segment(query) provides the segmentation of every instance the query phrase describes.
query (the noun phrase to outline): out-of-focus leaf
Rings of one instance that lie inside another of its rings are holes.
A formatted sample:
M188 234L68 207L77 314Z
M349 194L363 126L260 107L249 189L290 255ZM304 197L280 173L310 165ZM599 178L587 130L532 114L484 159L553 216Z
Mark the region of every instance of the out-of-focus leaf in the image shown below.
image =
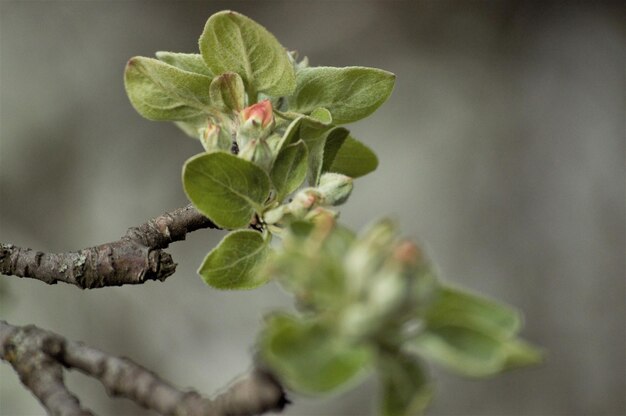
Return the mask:
M411 416L422 414L433 396L434 390L425 371L415 357L400 352L390 355L380 355L378 362L378 371L382 386L381 415L386 416Z
M443 287L434 303L428 310L427 319L431 326L458 324L490 333L498 334L505 337L514 335L520 330L522 320L518 312L509 306L450 287Z
M369 368L372 358L369 350L349 343L333 334L329 329L318 323L300 320L292 316L282 314L269 317L266 322L266 327L261 338L261 350L262 358L288 387L303 393L325 393L333 391L343 386L365 372Z
M513 338L500 338L495 335L481 332L475 329L459 326L449 325L430 328L430 327L411 341L411 345L422 355L433 360L450 369L467 376L476 377L489 376L514 367L536 363L541 361L541 354L536 349Z

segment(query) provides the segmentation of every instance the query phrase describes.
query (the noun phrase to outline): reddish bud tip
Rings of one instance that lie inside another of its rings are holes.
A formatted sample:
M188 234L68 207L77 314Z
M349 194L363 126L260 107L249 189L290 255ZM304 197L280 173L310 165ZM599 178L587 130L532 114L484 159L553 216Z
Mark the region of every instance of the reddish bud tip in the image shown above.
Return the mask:
M244 122L250 120L255 126L261 125L262 128L264 128L271 124L273 120L273 111L271 103L268 99L261 101L246 108L241 111L241 116Z

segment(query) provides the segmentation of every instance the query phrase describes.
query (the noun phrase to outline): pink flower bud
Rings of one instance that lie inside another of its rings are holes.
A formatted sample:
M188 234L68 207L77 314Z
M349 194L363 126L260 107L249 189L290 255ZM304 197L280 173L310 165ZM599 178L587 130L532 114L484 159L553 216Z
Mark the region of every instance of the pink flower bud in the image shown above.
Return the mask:
M293 199L288 205L289 212L297 218L301 218L305 216L312 208L316 206L319 201L321 197L318 191L312 188L305 188L296 194Z
M402 264L414 266L420 263L423 259L423 255L421 251L413 242L406 240L401 240L394 248L392 255L393 255L394 260L398 261Z
M272 106L270 100L264 100L244 109L240 113L240 123L236 137L236 141L240 148L244 148L251 140L259 140L267 138L274 127L274 119Z
M266 129L274 121L273 112L271 103L267 98L242 110L241 115L243 123L250 122L256 127L260 127Z

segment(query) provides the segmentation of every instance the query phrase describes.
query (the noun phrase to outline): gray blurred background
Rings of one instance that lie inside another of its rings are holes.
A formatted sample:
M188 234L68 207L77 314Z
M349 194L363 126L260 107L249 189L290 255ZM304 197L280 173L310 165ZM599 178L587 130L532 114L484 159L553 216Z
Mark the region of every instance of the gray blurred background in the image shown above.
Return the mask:
M524 311L527 323L523 335L549 352L544 366L512 372L488 381L466 380L435 369L439 391L429 415L626 415L624 120L624 7L591 1L567 5L560 2L329 1L275 2L4 1L0 2L0 240L51 252L72 250L117 239L131 226L187 203L179 182L182 163L202 148L170 124L145 121L130 107L123 88L123 67L132 55L152 56L156 50L193 52L207 16L223 8L238 10L265 25L287 47L308 55L313 65L383 67L399 76L393 96L373 117L352 125L353 134L376 150L381 160L378 172L358 181L353 196L342 212L343 221L356 228L387 214L398 219L407 234L423 242L445 279L509 302ZM182 387L194 387L209 395L251 366L250 352L263 314L276 307L289 307L291 300L273 284L252 292L217 292L204 285L195 272L205 254L222 236L215 231L199 231L171 247L179 271L163 283L84 291L65 285L48 286L37 281L1 278L0 318L15 324L35 324L112 353L130 357ZM377 382L369 380L355 389L324 400L293 396L287 415L373 415ZM151 415L123 399L110 400L98 383L71 372L67 380L85 405L104 415ZM39 415L43 411L4 362L0 366L0 415Z

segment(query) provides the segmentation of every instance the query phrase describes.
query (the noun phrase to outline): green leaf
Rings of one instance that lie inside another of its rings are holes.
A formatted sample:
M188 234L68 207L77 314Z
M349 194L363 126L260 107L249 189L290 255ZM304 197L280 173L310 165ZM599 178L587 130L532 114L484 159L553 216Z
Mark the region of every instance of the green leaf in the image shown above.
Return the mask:
M434 303L429 309L426 318L430 326L457 324L485 332L498 334L505 337L512 336L518 332L522 323L519 313L512 308L478 296L450 287L443 287Z
M204 260L198 272L207 284L218 289L251 289L266 283L267 279L259 272L269 252L269 244L259 232L251 230L238 230L229 234L212 250L208 254Z
M303 117L301 116L293 120L288 126L283 134L277 147L278 154L285 147L300 140L300 129L303 121Z
M327 149L338 149L348 136L349 132L347 129L340 127L335 127L329 130L320 130L308 128L302 132L302 137L309 151L308 160L308 168L307 181L312 187L317 185L321 174L325 156ZM332 150L329 150L329 155Z
M245 90L243 82L241 78L237 73L230 72L226 72L214 78L210 86L210 96L211 100L217 108L224 112L231 111L239 111L245 107Z
M271 180L277 192L276 200L281 201L299 187L305 179L307 171L307 163L308 151L306 146L302 140L287 146L282 149L277 156L270 173Z
M156 57L161 61L186 71L207 76L213 79L214 75L209 69L200 54L167 52L165 51L156 52Z
M240 228L248 225L255 211L260 213L268 196L270 188L269 177L262 169L250 162L224 152L216 152L209 154L201 154L188 159L183 168L183 183L184 189L189 199L198 210L222 228Z
M393 88L395 81L395 75L389 72L374 68L356 67L337 68L331 67L311 67L298 70L296 82L297 86L295 92L289 99L290 111L308 114L317 108L322 107L328 109L332 115L334 123L341 124L349 123L364 118L372 113L387 100Z
M311 112L310 117L311 118L325 125L327 125L331 124L333 120L330 111L325 108L320 107L315 109Z
M368 368L372 358L369 350L349 343L332 332L321 324L309 321L302 321L296 318L285 314L271 316L267 321L265 329L261 338L261 350L262 358L288 387L300 392L312 394L330 392L354 380Z
M507 354L505 366L506 370L538 364L544 360L544 354L541 349L535 347L519 339L513 339L507 345Z
M492 337L467 328L454 326L448 326L432 329L428 329L414 339L413 344L420 354L441 364L450 369L465 375L474 377L487 376L496 373L502 368L503 360L500 343Z
M382 386L381 415L386 416L405 416L422 414L431 400L434 392L434 388L428 379L426 372L416 358L400 351L392 355L382 355L378 361L378 370Z
M209 93L211 78L206 76L185 71L152 58L134 57L128 61L125 71L125 88L131 102L135 109L143 116L151 120L184 120L197 117L202 114L211 112Z
M355 178L363 176L375 170L378 165L378 159L374 152L365 145L349 135L342 144L333 159L327 158L324 159L324 166L321 171L328 171L343 174Z
M200 51L208 67L217 75L228 71L237 73L242 77L250 97L251 102L255 102L257 92L263 92L271 96L283 96L291 94L295 88L295 72L287 53L277 39L263 27L249 18L232 11L224 11L212 15L208 20L199 41Z
M449 287L443 287L435 300L425 314L426 330L415 338L411 344L422 354L457 372L474 377L488 376L511 368L536 363L541 360L541 354L538 350L515 337L521 326L521 317L514 309L487 299Z
M541 353L529 345L515 339L501 338L496 335L482 332L474 329L456 325L450 325L432 328L428 328L410 342L420 354L435 361L452 370L471 377L480 377L489 376L511 368L538 363L541 359Z
M201 139L204 130L207 126L209 118L205 113L197 117L188 119L184 121L176 121L173 123L189 136L197 139Z

